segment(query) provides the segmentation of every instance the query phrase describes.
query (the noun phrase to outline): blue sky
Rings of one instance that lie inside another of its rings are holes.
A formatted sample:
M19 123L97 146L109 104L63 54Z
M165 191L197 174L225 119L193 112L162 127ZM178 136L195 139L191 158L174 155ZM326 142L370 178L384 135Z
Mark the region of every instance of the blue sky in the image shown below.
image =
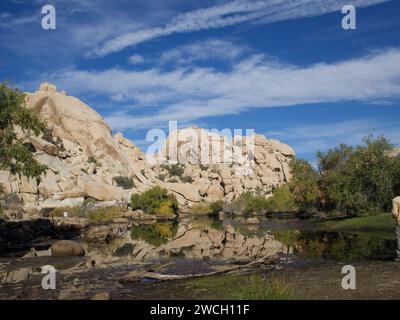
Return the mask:
M150 1L64 0L2 0L0 4L0 80L6 79L27 91L35 91L43 81L55 83L59 89L78 97L102 114L115 132L121 131L144 149L147 130L154 128L166 128L169 120L177 120L181 127L196 125L211 129L250 129L289 144L295 149L299 157L313 161L316 151L333 147L340 143L358 144L367 134L386 135L397 146L400 142L400 0L360 0L352 1L330 0L252 0L220 1L156 0ZM341 7L346 4L355 5L357 12L357 30L343 30L341 26ZM43 30L41 26L41 7L47 4L55 5L57 15L57 30Z

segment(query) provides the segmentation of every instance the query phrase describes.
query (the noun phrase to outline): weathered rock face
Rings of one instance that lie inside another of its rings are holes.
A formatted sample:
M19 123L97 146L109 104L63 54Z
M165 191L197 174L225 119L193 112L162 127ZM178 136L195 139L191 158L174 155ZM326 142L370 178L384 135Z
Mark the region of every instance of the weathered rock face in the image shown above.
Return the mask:
M156 185L166 188L176 195L180 205L188 207L201 201L232 200L245 191L257 191L267 194L275 187L290 180L289 162L294 156L294 152L290 147L275 140L267 140L264 136L256 135L251 139L235 137L230 143L221 135L208 133L201 128L189 128L178 132L179 141L176 147L179 162L183 172L179 177L167 170L169 165L150 164L141 150L120 133L113 135L102 117L95 111L78 99L57 91L54 85L43 83L37 92L26 94L26 107L33 110L47 123L51 130L39 137L22 137L34 147L36 159L50 169L39 179L29 179L13 176L5 171L0 171L0 183L4 185L6 193L16 193L23 202L24 210L39 210L63 206L67 204L75 205L81 203L83 199L90 197L102 201L120 200L128 201L132 192L141 192ZM114 179L117 175L133 179L134 189L126 190L116 185ZM199 163L199 156L206 150L210 150L209 164ZM166 157L172 144L171 135L162 154L157 156ZM184 138L193 137L193 132L204 140L197 143ZM212 142L211 147L205 142Z
M263 194L270 194L273 188L285 183L291 179L289 168L289 162L296 155L292 148L275 140L269 140L261 135L246 137L236 136L230 141L224 136L209 132L196 127L192 127L172 133L167 140L158 160L168 159L167 163L175 162L179 164L154 165L153 170L157 172L157 176L164 178L165 183L161 184L181 196L180 202L198 202L202 200L211 201L224 199L229 201L234 199L244 192L248 191ZM190 188L184 181L190 176ZM175 170L170 169L175 166Z

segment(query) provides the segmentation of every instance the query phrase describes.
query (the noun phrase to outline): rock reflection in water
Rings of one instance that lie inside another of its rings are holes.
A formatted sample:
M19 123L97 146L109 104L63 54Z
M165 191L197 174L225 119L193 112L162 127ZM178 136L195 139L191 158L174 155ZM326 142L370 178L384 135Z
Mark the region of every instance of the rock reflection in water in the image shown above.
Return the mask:
M140 225L132 229L132 238L131 242L134 246L131 256L138 260L149 260L161 258L165 258L180 257L190 259L253 259L266 256L272 256L285 250L285 246L268 233L256 236L246 236L236 231L231 224L224 224L218 229L210 224L206 226L197 226L188 219L182 219L178 222L161 222L151 225Z

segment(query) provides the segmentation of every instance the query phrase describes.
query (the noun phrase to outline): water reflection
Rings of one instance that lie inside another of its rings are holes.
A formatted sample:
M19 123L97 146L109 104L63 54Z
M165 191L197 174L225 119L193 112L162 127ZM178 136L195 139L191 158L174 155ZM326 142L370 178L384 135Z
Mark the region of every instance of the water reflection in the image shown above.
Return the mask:
M135 259L142 260L164 258L181 257L189 259L252 259L276 254L285 250L285 245L274 239L270 233L265 232L258 235L247 236L242 234L236 230L230 221L219 222L218 220L204 218L192 220L188 218L182 218L177 222L160 222L150 225L140 225L133 228L131 234L133 249L131 254Z
M270 219L262 219L258 225L248 224L244 218L218 220L210 217L194 218L185 217L178 221L160 222L150 225L138 225L131 230L131 241L128 253L140 260L179 257L190 259L250 259L280 253L292 253L302 258L315 258L327 260L350 261L369 259L390 259L394 258L395 246L394 239L387 235L378 235L366 232L362 233L322 231L312 231L316 229L312 222L292 219L285 221L277 221ZM120 252L124 252L124 248L119 248Z

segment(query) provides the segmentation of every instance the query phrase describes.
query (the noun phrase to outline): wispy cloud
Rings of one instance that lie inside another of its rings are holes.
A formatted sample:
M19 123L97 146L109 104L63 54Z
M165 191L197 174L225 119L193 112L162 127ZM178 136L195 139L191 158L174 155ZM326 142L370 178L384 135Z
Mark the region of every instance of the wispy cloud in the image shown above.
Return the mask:
M373 53L365 57L329 64L323 63L300 67L272 60L262 55L254 55L242 59L229 70L224 72L208 68L192 68L178 67L171 71L166 71L156 68L145 70L126 70L114 68L99 72L94 72L72 69L44 75L41 80L53 81L60 87L76 95L87 94L95 94L112 97L125 105L131 104L133 108L128 108L108 117L112 127L120 130L134 128L150 127L169 120L190 121L211 116L220 116L230 114L238 114L251 108L258 108L288 106L306 104L352 101L372 102L378 100L390 101L400 96L400 49L392 49ZM153 111L149 109L146 114L136 115L130 114L138 107L158 107Z
M340 12L342 6L349 3L343 0L275 0L263 1L238 0L202 9L187 12L179 15L163 26L142 29L132 32L126 33L114 38L108 40L87 55L104 56L131 46L157 38L168 36L175 33L184 33L230 26L250 21L259 20L260 23L270 23L304 17L308 17L320 15L336 11ZM391 0L353 0L352 4L358 7L363 7L385 2Z
M141 64L145 62L145 60L143 56L136 54L134 55L133 55L128 58L128 62L133 65Z
M180 46L163 52L158 60L161 63L168 63L172 62L179 65L189 64L198 61L223 60L231 61L240 57L245 53L251 50L241 45L234 44L231 42L218 39L208 39L206 40Z

